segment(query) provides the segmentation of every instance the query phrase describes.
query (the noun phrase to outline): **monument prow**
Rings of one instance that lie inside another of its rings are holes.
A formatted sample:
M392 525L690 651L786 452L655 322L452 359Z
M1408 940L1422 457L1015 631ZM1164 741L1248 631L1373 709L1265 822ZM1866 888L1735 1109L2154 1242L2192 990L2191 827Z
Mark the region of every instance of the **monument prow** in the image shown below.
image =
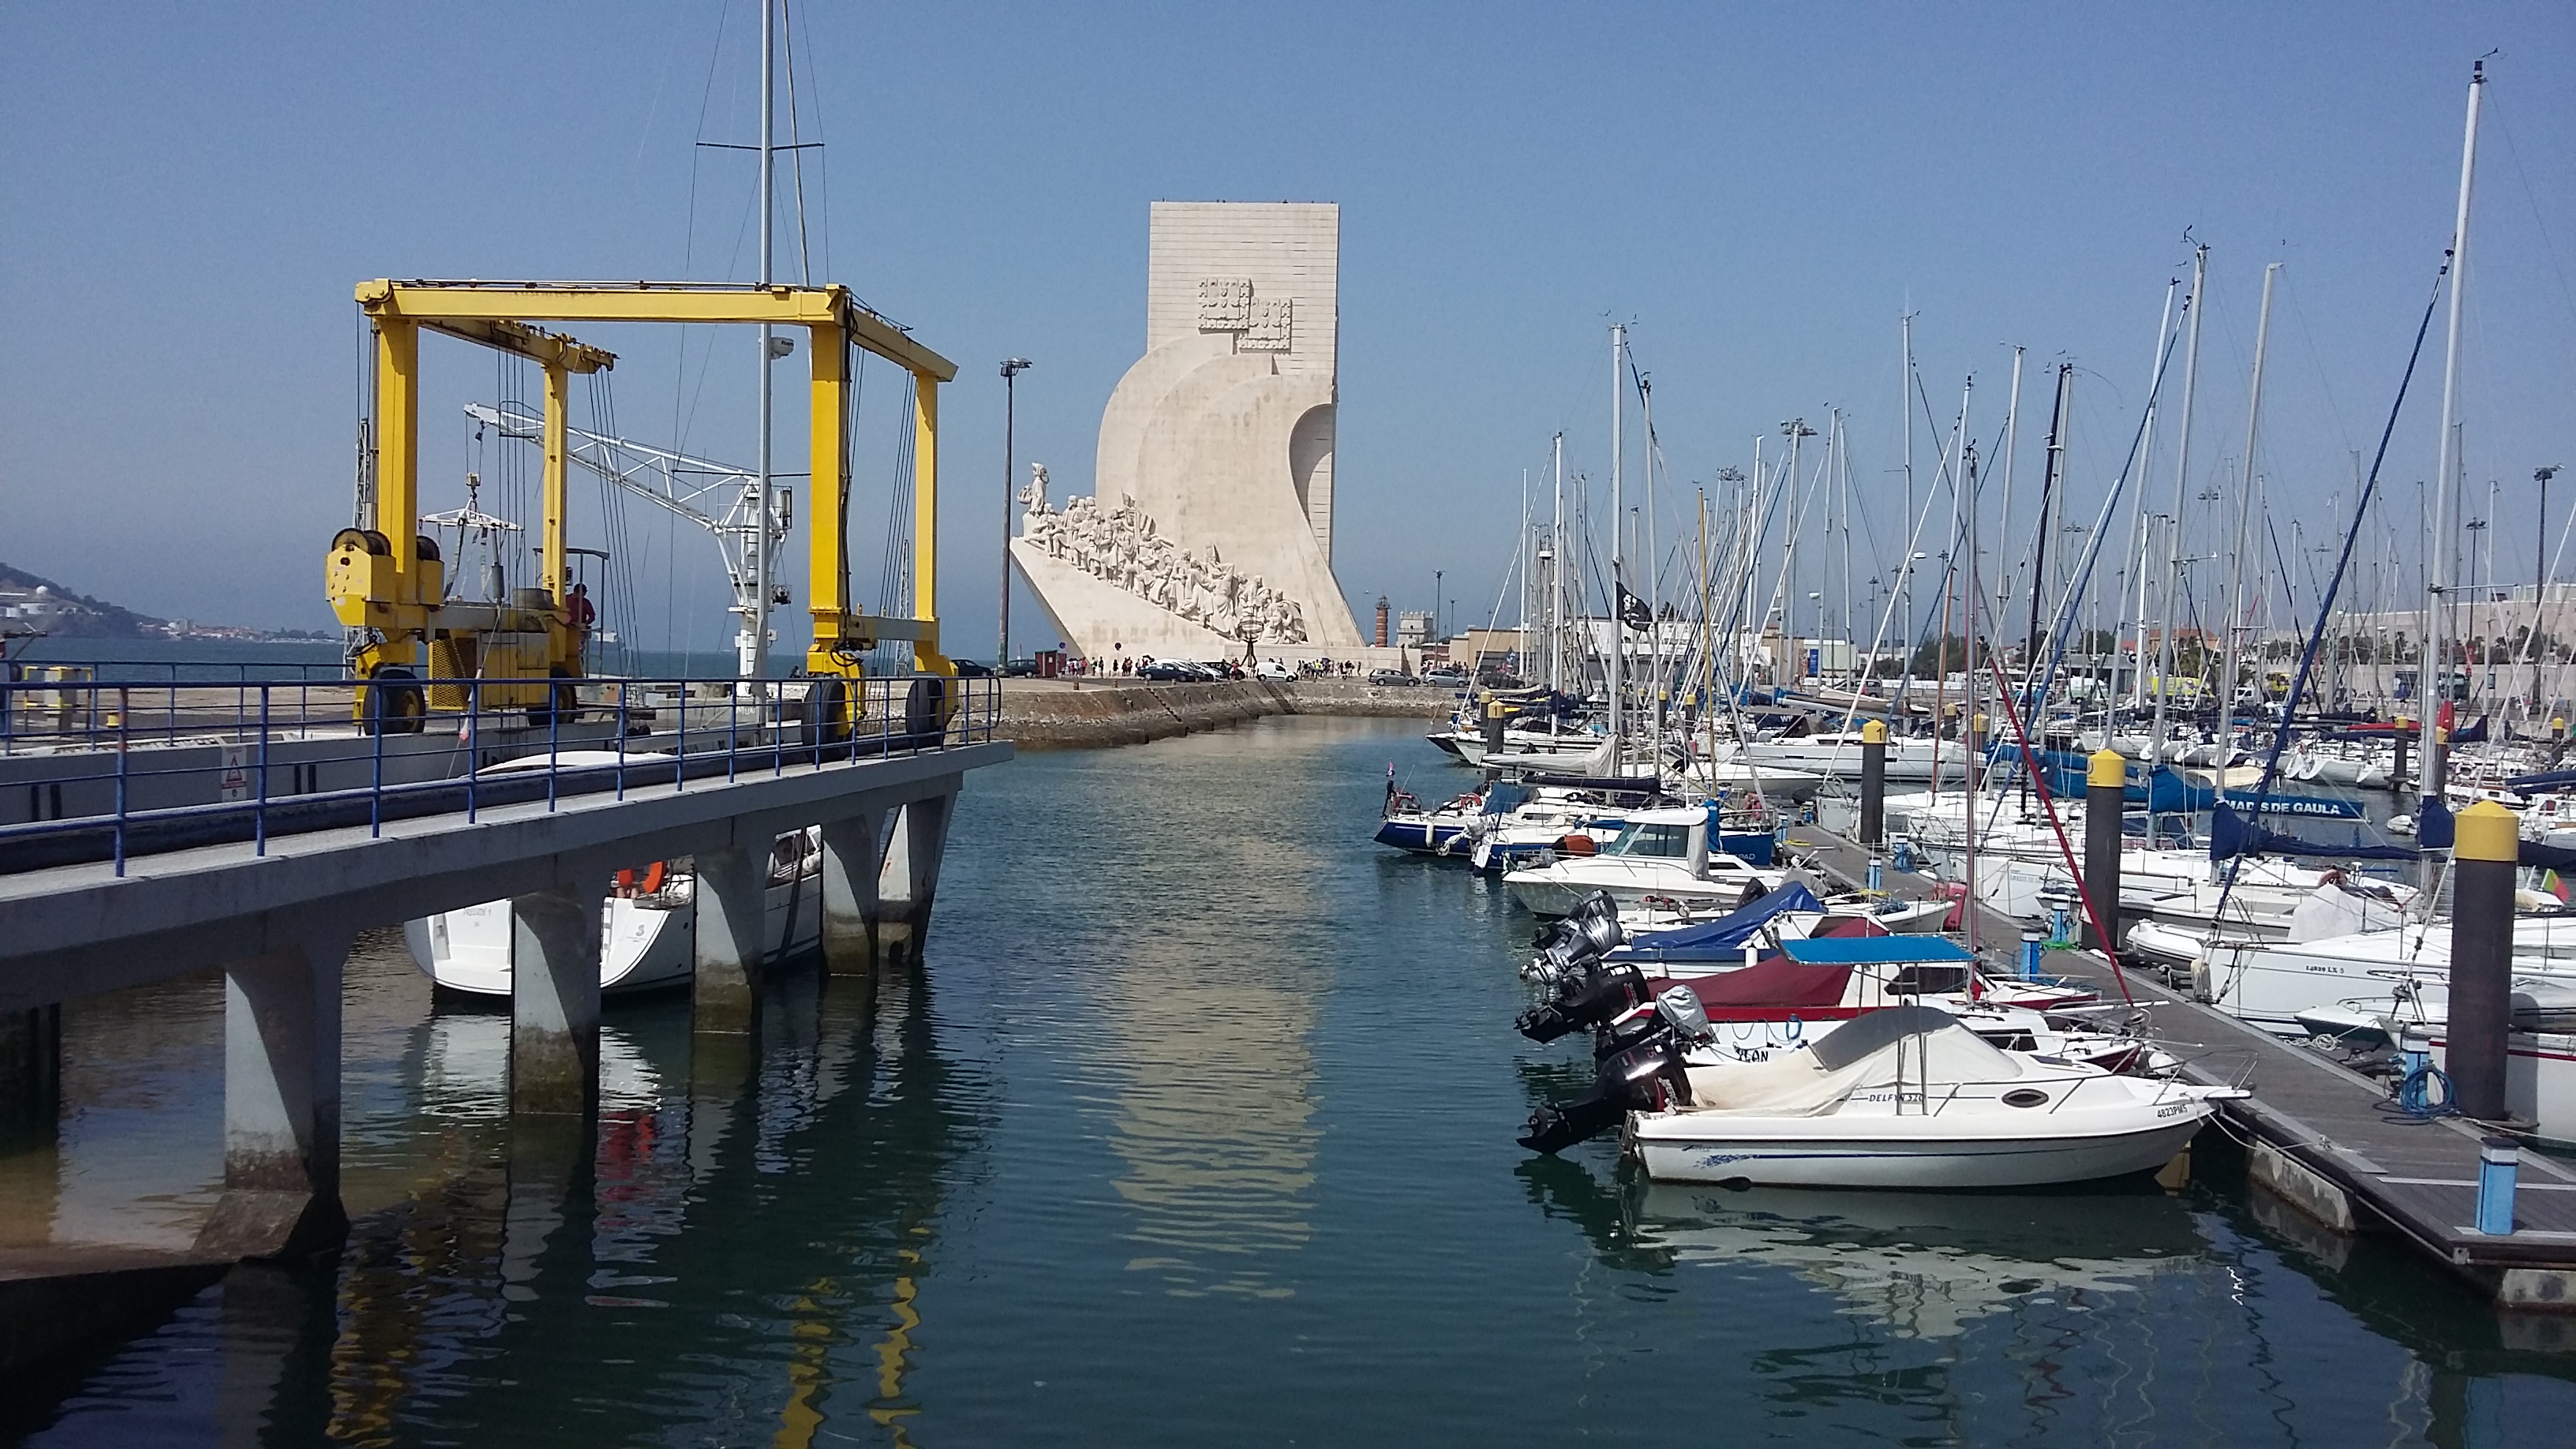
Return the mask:
M1093 495L1050 507L1041 468L1021 496L1024 511L1011 555L1076 649L1093 659L1144 654L1206 659L1257 653L1280 657L1357 654L1363 643L1330 567L1337 339L1338 205L1330 203L1161 203L1151 212L1147 352L1121 379L1101 420Z

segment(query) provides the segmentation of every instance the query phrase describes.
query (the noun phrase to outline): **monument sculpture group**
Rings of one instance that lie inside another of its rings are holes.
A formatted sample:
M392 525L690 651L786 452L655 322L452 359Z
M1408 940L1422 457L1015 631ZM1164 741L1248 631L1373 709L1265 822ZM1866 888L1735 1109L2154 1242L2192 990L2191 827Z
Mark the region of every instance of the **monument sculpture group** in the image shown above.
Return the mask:
M1264 650L1355 656L1363 643L1330 567L1337 342L1338 206L1326 203L1155 203L1150 219L1147 352L1123 377L1102 417L1092 495L1050 507L1043 468L1024 490L1012 558L1077 652L1096 658L1142 655L1211 659Z

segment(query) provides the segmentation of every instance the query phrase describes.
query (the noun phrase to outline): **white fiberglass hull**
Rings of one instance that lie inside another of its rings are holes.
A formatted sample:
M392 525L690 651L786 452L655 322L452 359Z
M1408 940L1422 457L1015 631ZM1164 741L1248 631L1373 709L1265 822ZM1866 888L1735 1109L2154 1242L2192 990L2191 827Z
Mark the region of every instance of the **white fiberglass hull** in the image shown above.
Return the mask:
M694 892L673 891L680 899L611 897L602 912L601 989L604 994L631 993L680 985L694 974ZM512 993L510 905L500 900L405 923L405 939L416 964L440 987L476 995L507 997ZM820 902L810 871L793 883L772 881L765 894L765 950L772 959L810 949L819 942Z
M1742 902L1748 885L1758 880L1767 890L1780 884L1779 874L1759 872L1736 861L1731 869L1713 868L1707 877L1693 876L1684 865L1668 860L1596 856L1571 858L1546 865L1508 872L1503 879L1514 900L1536 915L1565 916L1595 890L1607 891L1625 912L1651 902L1687 905L1695 915L1733 910Z
M1651 1177L1659 1181L1923 1190L2032 1186L2097 1180L2152 1170L2173 1159L2214 1109L2205 1101L2178 1098L2159 1107L2101 1113L2092 1131L2066 1131L2078 1125L2060 1118L2046 1137L2001 1130L2003 1123L1964 1130L1938 1116L1841 1118L1731 1118L1723 1114L1669 1114L1638 1119L1631 1144Z

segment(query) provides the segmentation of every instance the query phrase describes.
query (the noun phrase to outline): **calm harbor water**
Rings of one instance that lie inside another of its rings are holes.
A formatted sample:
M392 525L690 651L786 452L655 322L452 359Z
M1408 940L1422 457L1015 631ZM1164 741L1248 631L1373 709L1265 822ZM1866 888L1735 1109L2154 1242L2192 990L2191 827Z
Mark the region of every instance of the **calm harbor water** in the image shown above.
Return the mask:
M693 1060L684 999L611 1006L603 1122L590 1152L511 1138L499 1095L507 1018L434 1001L395 947L352 964L345 1174L356 1228L335 1262L238 1270L155 1331L43 1381L0 1383L0 1435L36 1444L746 1444L1671 1443L2565 1445L2576 1416L2576 1359L2520 1350L2481 1303L2394 1249L2266 1227L2237 1183L1985 1197L1648 1190L1601 1143L1539 1161L1511 1141L1530 1105L1589 1077L1581 1046L1532 1047L1509 1028L1525 997L1511 966L1530 925L1488 881L1366 843L1390 760L1427 794L1451 783L1413 723L1292 718L1125 750L1032 756L975 777L960 804L924 976L781 991L757 1057ZM49 1216L55 1236L184 1241L218 1174L219 992L192 981L71 1011L71 1107L58 1151L0 1159L0 1232Z

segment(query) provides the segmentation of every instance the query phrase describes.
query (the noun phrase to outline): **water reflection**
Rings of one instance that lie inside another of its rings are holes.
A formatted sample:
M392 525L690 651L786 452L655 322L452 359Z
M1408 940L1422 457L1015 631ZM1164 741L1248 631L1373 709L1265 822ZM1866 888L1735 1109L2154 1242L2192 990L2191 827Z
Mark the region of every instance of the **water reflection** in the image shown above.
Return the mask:
M1149 795L1106 795L1100 838L1186 844L1186 849L1142 850L1123 862L1122 898L1155 903L1144 929L1117 930L1094 961L1095 1010L1107 1029L1091 1074L1113 1099L1108 1145L1125 1166L1114 1189L1133 1212L1131 1271L1155 1275L1172 1295L1231 1294L1280 1299L1294 1293L1275 1256L1302 1250L1313 1236L1316 1068L1309 1039L1334 983L1330 962L1312 950L1280 950L1275 942L1314 933L1332 907L1314 888L1331 834L1275 789L1289 754L1318 747L1319 740L1271 734L1167 741L1152 747L1162 788ZM1242 759L1247 742L1265 759Z
M508 1016L478 1009L439 1010L379 1039L390 1057L369 1066L344 1153L352 1200L390 1204L361 1214L338 1261L300 1269L248 1265L91 1381L100 1396L74 1398L46 1441L125 1440L137 1394L202 1417L171 1436L376 1445L421 1439L492 1443L622 1442L640 1438L795 1444L868 1431L902 1436L922 1320L920 1284L937 1252L939 1211L980 1124L956 1104L982 1096L935 1044L919 979L822 983L810 973L784 984L766 1006L760 1043L692 1043L685 999L639 1003L602 1030L602 1106L597 1123L513 1121L506 1110ZM693 1055L740 1069L728 1094L693 1072Z
M1668 1253L1676 1263L1786 1269L1836 1298L1840 1310L1900 1338L1956 1338L1980 1319L2033 1306L2092 1312L2128 1301L2146 1277L2204 1263L2204 1242L2184 1206L2160 1189L2057 1194L1914 1194L1709 1188L1654 1183L1630 1194L1629 1251Z

